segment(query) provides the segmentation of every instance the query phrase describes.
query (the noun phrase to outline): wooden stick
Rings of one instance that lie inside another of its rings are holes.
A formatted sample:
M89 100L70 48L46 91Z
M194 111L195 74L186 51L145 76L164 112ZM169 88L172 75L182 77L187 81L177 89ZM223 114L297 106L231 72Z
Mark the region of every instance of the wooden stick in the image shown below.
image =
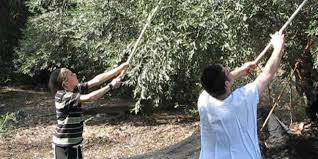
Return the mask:
M279 33L282 33L285 29L292 21L302 8L306 3L309 0L304 0L299 6L297 9L291 16L287 21L282 27L279 31ZM265 48L258 56L254 61L257 65L259 63L262 58L266 53L271 46L271 45L270 41Z
M138 45L141 40L141 39L143 36L147 27L150 25L153 15L154 16L158 9L162 1L162 0L159 1L159 2L151 14L148 16L147 21L144 27L137 40L132 51L131 52L129 57L127 61L129 64L135 52Z
M279 103L281 97L284 92L285 88L286 90L287 85L285 85L283 89L282 88L281 92L278 97L275 101L273 106L264 122L260 130L262 131L265 126L267 123L269 119L269 118L278 104L278 101ZM291 74L291 76L293 75L295 71L298 66L299 62L298 61L295 65L295 66Z
M289 102L290 106L290 123L293 123L293 103L292 100L293 96L292 92L293 94L292 87L292 83L290 83L290 102L289 100L290 104ZM292 81L292 73L290 76L290 81Z
M136 51L137 47L141 40L147 28L150 24L153 16L154 16L158 9L162 1L163 0L160 0L156 7L155 8L152 12L153 13L150 13L147 19L147 21L140 34L134 46L132 51L130 52L130 56L128 58L127 62L130 63L132 58ZM116 78L120 78L121 80L125 77L126 73L127 72L123 72Z

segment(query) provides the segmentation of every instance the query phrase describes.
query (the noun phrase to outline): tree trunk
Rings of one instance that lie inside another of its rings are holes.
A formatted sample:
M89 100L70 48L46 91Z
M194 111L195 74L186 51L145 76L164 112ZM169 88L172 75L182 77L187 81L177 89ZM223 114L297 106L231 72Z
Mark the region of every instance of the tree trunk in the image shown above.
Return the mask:
M314 59L310 51L311 41L309 38L307 41L307 45L303 53L299 54L299 56L294 60L289 62L292 67L298 62L299 62L298 67L297 67L294 75L296 80L296 88L298 92L300 95L305 97L307 106L306 111L308 117L313 121L314 121L318 118L317 117L316 113L318 113L317 93L317 89L316 85L317 81L317 70L315 70L313 65L314 61Z

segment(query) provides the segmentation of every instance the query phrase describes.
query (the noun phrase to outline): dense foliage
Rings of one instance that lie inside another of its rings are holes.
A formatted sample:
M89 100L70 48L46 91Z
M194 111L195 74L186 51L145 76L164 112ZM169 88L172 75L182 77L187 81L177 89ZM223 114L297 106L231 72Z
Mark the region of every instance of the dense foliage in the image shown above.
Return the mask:
M277 0L264 1L260 0L240 0L236 1L228 0L221 1L217 0L206 0L202 1L190 0L163 0L160 9L154 17L150 26L147 30L132 61L128 75L125 80L127 90L132 90L136 100L135 111L138 112L143 105L163 106L194 106L198 95L201 90L199 79L201 69L208 63L222 63L231 67L236 67L249 60L253 60L269 41L269 34L278 30L302 1L292 0L287 1ZM148 15L159 1L153 0L68 0L29 0L28 4L29 10L32 14L28 21L21 44L17 49L17 57L16 64L22 72L36 77L41 71L46 70L50 71L58 67L69 67L87 79L126 60L132 47L145 23ZM290 63L303 53L308 37L317 44L318 24L318 2L310 1L287 29L286 36L286 42L285 69L289 69ZM313 45L311 53L317 67L317 45Z

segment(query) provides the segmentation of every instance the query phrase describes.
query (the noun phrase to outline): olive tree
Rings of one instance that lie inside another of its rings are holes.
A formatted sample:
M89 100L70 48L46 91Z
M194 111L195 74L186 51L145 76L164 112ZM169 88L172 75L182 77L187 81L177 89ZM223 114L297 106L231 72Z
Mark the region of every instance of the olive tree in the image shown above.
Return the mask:
M202 1L194 0L176 0L172 1L164 0L143 37L130 64L130 68L124 81L128 94L132 94L136 102L134 111L138 112L143 106L152 107L195 106L198 95L202 89L199 80L202 68L209 63L221 63L233 68L254 59L270 40L269 35L280 28L301 2L297 0L284 1L278 0L263 1L259 0L206 0ZM42 70L52 70L58 67L68 67L74 70L86 78L119 64L126 60L141 30L145 24L148 15L159 2L155 0L134 0L130 1L118 0L68 0L60 1L30 0L28 4L29 10L33 14L28 21L21 44L17 49L18 56L16 63L24 74L36 75ZM317 45L313 45L304 53L308 41L317 44L317 13L318 2L311 1L303 9L288 28L286 32L286 45L283 68L288 71L298 59L302 59L306 72L311 75L304 80L299 80L298 88L308 88L315 79L317 71ZM307 92L307 96L314 96L312 92L303 89L299 89L300 93ZM308 76L304 73L299 76Z

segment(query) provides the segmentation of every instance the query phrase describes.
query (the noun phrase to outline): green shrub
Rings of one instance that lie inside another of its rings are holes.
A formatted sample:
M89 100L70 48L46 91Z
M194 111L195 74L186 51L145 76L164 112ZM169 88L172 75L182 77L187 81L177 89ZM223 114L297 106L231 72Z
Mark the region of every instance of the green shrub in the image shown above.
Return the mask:
M14 129L14 124L17 123L16 113L5 113L7 114L0 115L0 136L1 134L5 134L10 131L13 127Z

